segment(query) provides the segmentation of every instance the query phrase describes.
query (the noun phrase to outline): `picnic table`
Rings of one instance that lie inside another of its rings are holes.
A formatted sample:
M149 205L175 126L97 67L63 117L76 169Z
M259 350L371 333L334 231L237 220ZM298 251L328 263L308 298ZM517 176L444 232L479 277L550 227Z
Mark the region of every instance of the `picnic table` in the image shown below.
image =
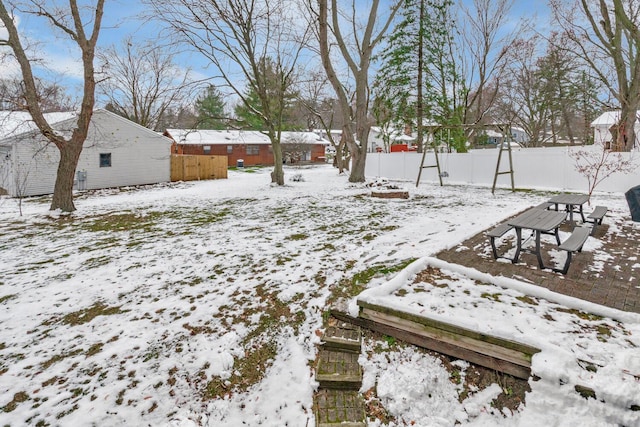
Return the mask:
M555 205L555 210L558 211L558 207L560 204L565 205L565 209L569 214L569 219L573 224L573 213L575 212L580 214L582 219L583 224L585 222L585 218L583 210L583 205L589 200L589 196L582 194L567 194L563 193L551 198L548 202Z
M522 229L532 230L535 234L535 249L529 251L536 254L540 269L545 269L542 259L540 239L542 234L551 234L555 235L558 245L560 246L559 227L566 218L566 213L552 210L547 210L532 208L525 211L519 215L507 221L507 224L515 228L517 237L517 248L512 263L518 263L520 253L522 250Z

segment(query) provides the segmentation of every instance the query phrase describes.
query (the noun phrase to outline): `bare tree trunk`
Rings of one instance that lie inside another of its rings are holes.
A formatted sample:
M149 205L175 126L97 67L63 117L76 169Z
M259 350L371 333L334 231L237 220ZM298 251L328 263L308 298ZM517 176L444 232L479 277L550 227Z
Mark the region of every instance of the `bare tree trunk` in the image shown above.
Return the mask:
M274 169L271 174L271 182L280 185L284 185L284 175L283 164L282 145L279 141L272 140L272 145L274 161Z
M69 9L51 7L47 9L37 2L32 2L35 8L26 12L45 18L52 26L68 36L76 43L81 53L83 72L83 90L80 111L77 115L76 124L70 139L66 139L55 132L44 116L32 66L21 40L12 15L7 11L4 0L0 2L0 19L4 25L8 37L4 40L0 38L0 43L10 47L20 67L24 86L27 108L34 122L41 134L57 147L60 153L60 159L52 203L50 209L71 212L75 210L73 202L73 179L82 147L86 138L95 102L95 80L93 60L102 21L105 0L97 0L94 6L88 7L94 15L84 16L81 11L87 4L78 5L77 0L69 0ZM65 25L66 19L60 19L65 15L70 17L69 25ZM91 34L87 36L85 27L91 28ZM91 23L83 22L84 17Z
M610 129L613 136L613 140L611 150L616 152L627 151L631 151L635 143L635 133L634 128L636 120L636 113L637 105L635 108L631 108L623 106L619 120L619 122Z
M73 187L76 169L82 149L82 141L72 140L65 144L59 148L60 158L58 165L57 174L54 189L53 197L50 209L55 210L59 209L65 212L71 212L75 211L75 206L73 200Z
M352 108L346 93L344 84L339 79L332 63L329 46L328 0L318 0L318 12L317 16L318 32L321 59L328 78L338 98L344 118L343 136L351 153L352 167L349 182L364 182L367 149L370 126L368 119L369 104L368 89L368 74L373 50L381 41L388 29L401 3L396 1L391 5L389 15L378 33L374 34L380 0L373 0L369 10L368 20L357 46L357 51L352 54L349 50L340 30L340 17L337 0L331 0L332 33L335 37L342 56L352 73L355 81L355 112L351 114ZM352 25L356 26L355 4L351 3L354 22L353 20ZM355 142L352 122L355 121Z
M562 110L563 119L564 119L567 132L567 135L569 139L569 145L571 146L575 145L575 137L573 132L573 128L571 123L569 113L566 107L566 106L563 105Z

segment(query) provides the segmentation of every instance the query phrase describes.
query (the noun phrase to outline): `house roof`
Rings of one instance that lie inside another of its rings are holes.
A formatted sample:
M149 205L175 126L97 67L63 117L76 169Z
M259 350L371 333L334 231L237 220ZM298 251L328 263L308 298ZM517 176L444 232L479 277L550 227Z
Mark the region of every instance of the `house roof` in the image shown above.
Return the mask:
M281 135L281 142L284 144L315 144L330 145L329 141L321 137L314 132L309 131L303 132L283 131Z
M606 126L610 126L618 123L620 116L620 110L613 111L609 111L603 113L591 123L591 127ZM636 118L640 121L640 112L636 112Z
M38 130L29 112L23 111L0 111L0 140L31 131ZM74 118L76 114L75 112L58 112L54 113L48 113L44 114L45 118L50 125Z
M267 135L260 131L240 130L201 130L179 129L166 129L165 134L172 138L177 144L186 145L224 145L235 144L270 145L271 141ZM318 144L329 145L329 142L321 138L316 134L312 132L282 132L281 141L284 144Z
M18 139L23 134L31 132L40 132L31 117L30 113L26 112L0 111L0 141L7 139ZM71 132L77 125L76 120L77 112L57 112L43 114L49 124L56 132L61 133ZM141 125L121 116L103 109L96 109L93 113L93 117L104 115L111 117L137 129L141 132L151 134L157 137L166 138ZM171 142L167 138L167 143Z
M201 130L179 129L167 129L165 133L173 139L177 144L209 145L247 144L270 144L271 142L267 135L261 132L257 131L221 130Z

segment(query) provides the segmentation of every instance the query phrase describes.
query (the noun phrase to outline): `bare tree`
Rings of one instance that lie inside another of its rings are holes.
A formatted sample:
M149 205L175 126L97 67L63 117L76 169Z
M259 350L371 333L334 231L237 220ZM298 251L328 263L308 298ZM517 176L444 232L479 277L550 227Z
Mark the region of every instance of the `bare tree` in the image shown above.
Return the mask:
M521 31L522 27L518 26L512 31L504 34L504 25L508 17L514 0L473 0L472 5L468 7L462 6L462 19L458 19L459 23L464 21L464 28L460 29L464 43L460 43L464 60L463 67L463 77L469 90L464 101L464 123L473 125L486 123L485 116L492 106L496 98L508 61L507 55L515 40L515 35Z
M299 18L290 2L282 0L145 0L152 6L159 17L164 20L178 37L210 61L223 81L248 109L261 118L272 145L275 165L271 181L284 186L284 174L280 139L283 117L289 92L294 82L297 61L306 43L307 29L297 25ZM257 104L247 97L248 93L255 93L258 100Z
M181 105L198 89L199 81L191 80L191 68L181 68L174 61L174 52L150 42L138 44L130 37L126 37L120 47L112 46L98 54L102 70L106 78L98 84L98 91L107 98L110 110L132 121L150 129L157 130L160 120L170 107L177 108Z
M62 87L58 84L54 82L44 82L36 78L36 84L38 97L38 101L44 113L53 112L69 111L73 108L71 99ZM14 111L22 111L27 109L25 90L25 85L21 79L13 78L0 80L0 109Z
M75 211L73 200L73 185L75 172L80 154L87 136L95 101L95 80L94 67L95 49L102 22L104 7L104 0L98 0L85 8L81 8L76 0L69 0L68 8L54 5L48 8L37 0L27 0L22 2L2 0L0 4L0 18L8 36L0 41L0 46L10 47L22 73L26 106L34 122L44 137L58 148L60 157L50 210ZM55 131L45 119L37 82L32 66L33 59L29 58L16 26L16 20L19 13L32 15L43 19L55 29L71 39L80 50L83 70L83 87L81 103L75 126L68 137Z
M317 33L319 40L321 59L329 80L336 94L343 116L342 136L348 146L352 159L352 166L349 182L364 182L368 138L370 129L369 112L370 95L369 74L373 53L387 32L402 2L394 0L385 19L381 19L379 8L380 0L373 0L369 6L366 22L361 28L358 18L359 14L356 1L348 2L333 0L318 0L309 4L318 29ZM339 49L340 58L347 67L353 79L355 90L352 103L344 82L339 78L331 49L334 41ZM354 41L350 44L344 35L350 34ZM350 13L340 9L338 3L348 9ZM350 28L346 34L341 27Z
M614 174L630 174L635 172L637 167L633 159L633 152L631 155L619 152L613 153L601 144L594 146L577 149L570 151L569 155L573 158L575 170L587 179L588 187L588 194L590 198L594 190L600 183Z
M549 108L547 96L543 82L539 77L537 62L539 53L540 37L535 36L527 40L518 40L514 42L512 51L509 56L509 63L508 72L503 79L494 108L494 115L500 118L502 123L511 123L523 128L528 137L530 146L541 146L545 140L545 135L549 117Z
M552 0L550 3L556 20L573 42L576 54L587 63L597 77L607 88L617 101L621 110L620 120L612 130L614 137L612 147L613 151L629 151L634 147L636 139L634 128L636 113L640 105L640 5L636 0ZM560 48L572 48L565 46L560 46Z
M344 147L341 145L342 139L337 140L332 131L336 127L342 130L342 114L340 114L340 106L336 101L327 94L327 86L329 83L324 70L307 73L307 78L299 82L299 88L300 102L308 116L307 121L309 130L321 130L323 134L337 153L343 151ZM333 156L334 164L338 169L340 174L344 172L346 165L344 164L342 156Z

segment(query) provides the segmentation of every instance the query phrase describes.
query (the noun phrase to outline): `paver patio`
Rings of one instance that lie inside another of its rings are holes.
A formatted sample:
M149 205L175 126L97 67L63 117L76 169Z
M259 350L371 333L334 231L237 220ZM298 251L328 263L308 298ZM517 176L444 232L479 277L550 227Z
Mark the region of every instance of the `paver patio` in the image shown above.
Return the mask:
M514 278L544 287L552 291L621 310L640 313L640 226L629 219L618 216L607 216L592 238L598 239L603 245L598 251L585 251L576 253L566 276L547 269L539 271L535 255L526 252L521 255L519 263L515 264L503 259L496 260L492 257L489 239L486 235L486 230L448 250L440 252L436 256L445 261L470 267L495 276L502 276ZM543 239L542 249L545 265L556 265L549 254L556 242L551 239ZM513 238L501 241L499 252L503 253L511 249L515 242ZM570 225L562 225L561 231L570 232ZM566 258L563 252L561 263ZM533 238L526 243L533 244Z

